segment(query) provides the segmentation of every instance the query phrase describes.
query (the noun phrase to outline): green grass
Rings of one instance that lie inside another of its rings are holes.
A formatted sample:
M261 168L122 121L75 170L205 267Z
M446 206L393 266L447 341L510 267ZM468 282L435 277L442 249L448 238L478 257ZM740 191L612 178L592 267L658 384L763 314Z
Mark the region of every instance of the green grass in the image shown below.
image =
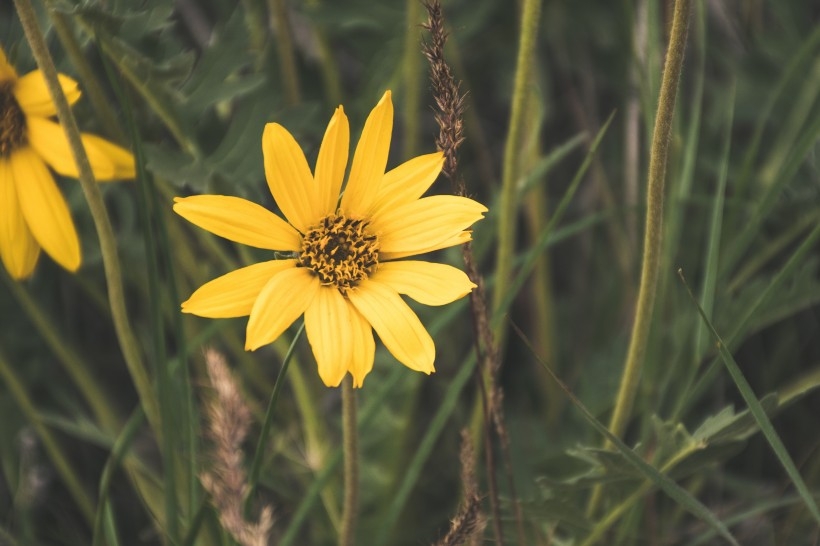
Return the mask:
M469 195L491 209L474 228L473 252L487 292L492 326L505 338L499 375L507 448L493 423L483 423L482 366L477 365L472 310L466 299L439 309L411 304L436 341L436 373L428 377L402 367L377 340L376 366L358 395L359 490L357 544L431 545L445 536L462 500L460 430L471 429L482 514L489 520L480 542L514 544L813 544L818 535L820 336L820 169L820 15L811 0L694 1L667 165L661 258L654 312L633 409L619 438L607 431L626 357L640 279L649 153L673 2L542 2L530 64L520 58L521 14L503 2L452 0L443 5L450 36L445 55L468 98L459 168ZM202 348L212 346L227 356L254 420L244 450L253 492L242 509L253 520L265 503L276 512L270 544L336 544L344 512L341 391L323 386L307 342L296 323L276 343L252 353L244 351L246 319L204 319L179 313L179 303L204 282L270 255L211 236L171 212L173 196L206 193L241 196L276 210L265 183L260 142L264 124L278 121L292 132L313 164L332 109L343 103L355 144L367 113L386 89L392 89L396 115L389 167L435 149L436 126L427 63L421 52L423 9L417 2L213 0L206 2L45 0L34 4L58 70L78 79L85 96L73 109L81 128L129 146L139 163L137 181L99 186L114 229L132 347L123 348L112 315L103 258L89 206L76 180L59 179L82 238L83 267L72 276L43 255L32 279L17 283L0 270L0 544L233 545L198 478L212 463L201 410L210 398ZM0 5L0 43L20 75L36 67L13 3ZM496 263L500 232L515 239L503 268ZM124 356L142 364L150 385L137 384ZM434 259L463 268L461 251L438 251ZM451 193L450 182L441 177L430 193Z

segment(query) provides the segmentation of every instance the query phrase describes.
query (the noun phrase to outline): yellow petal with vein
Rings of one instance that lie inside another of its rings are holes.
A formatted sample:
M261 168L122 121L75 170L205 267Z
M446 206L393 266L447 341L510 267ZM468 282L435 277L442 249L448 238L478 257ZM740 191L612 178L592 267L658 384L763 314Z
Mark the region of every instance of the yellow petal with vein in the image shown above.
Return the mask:
M315 181L319 197L319 204L321 208L321 215L326 216L336 211L337 204L346 169L349 151L349 123L342 107L339 105L329 123L322 141L317 159L315 171Z
M320 377L327 387L336 387L340 384L347 372L352 358L353 345L349 330L350 317L352 309L348 303L335 287L323 287L318 290L312 302L305 312L305 325L308 338L312 351L316 360Z
M463 271L449 265L422 261L415 261L408 260L381 263L375 273L370 277L372 281L385 284L400 294L404 294L424 305L438 306L450 303L468 294L475 286Z
M11 166L21 208L27 224L37 242L54 260L67 270L74 272L79 268L81 260L80 244L77 233L66 202L49 171L41 159L29 148L22 148L11 154Z
M275 260L259 263L232 271L205 284L195 291L187 301L183 302L181 308L183 312L209 318L225 318L249 316L255 302L265 285L276 275L287 269L296 268L296 260Z
M263 288L253 306L247 328L245 349L254 350L275 340L309 307L317 293L321 288L318 278L307 269L302 267L298 267L285 270L275 275Z
M417 248L411 251L399 252L380 252L379 259L384 261L395 260L406 257L413 256L455 246L465 244L471 240L472 231L464 231L451 238L431 246L422 248Z
M384 284L372 281L368 279L360 283L358 287L348 293L349 300L371 325L387 348L396 359L411 369L429 374L434 372L435 347L431 337L415 314L396 291Z
M10 161L0 157L0 258L9 274L16 280L20 280L29 276L33 271L40 253L40 249L26 223L19 203Z
M396 208L374 217L369 228L379 237L380 249L385 252L415 252L438 245L455 237L482 217L487 210L482 204L467 198L449 195L439 195L419 199Z
M259 205L238 197L215 195L200 195L183 198L175 198L174 211L190 222L210 232L235 242L269 250L295 251L301 249L301 237L293 227L270 211Z
M31 116L26 119L30 145L45 162L61 175L78 178L78 170L63 129L59 124L41 117ZM104 180L116 178L120 168L113 158L108 156L105 150L98 146L99 137L89 138L89 135L81 135L88 159L95 177L100 180Z
M283 127L276 123L268 123L264 128L262 144L266 177L271 194L287 220L302 233L319 221L322 217L317 190L306 159L302 150L291 134Z
M390 91L387 91L377 105L371 112L367 119L355 151L347 186L341 202L341 209L346 215L356 217L365 217L374 202L386 168L392 134L393 116L393 108Z
M19 78L14 86L14 95L19 105L28 116L52 117L57 114L56 108L48 90L43 73L39 70L35 70ZM81 96L79 86L75 80L63 74L59 74L58 79L69 105L73 105Z
M435 181L441 171L444 161L444 156L440 151L435 153L419 156L412 159L387 172L383 177L375 200L369 216L376 216L383 212L404 204L411 202L421 197Z
M351 340L353 347L349 370L353 378L353 387L358 388L362 387L365 378L373 368L375 352L375 344L372 327L368 321L350 304L350 322L348 326Z

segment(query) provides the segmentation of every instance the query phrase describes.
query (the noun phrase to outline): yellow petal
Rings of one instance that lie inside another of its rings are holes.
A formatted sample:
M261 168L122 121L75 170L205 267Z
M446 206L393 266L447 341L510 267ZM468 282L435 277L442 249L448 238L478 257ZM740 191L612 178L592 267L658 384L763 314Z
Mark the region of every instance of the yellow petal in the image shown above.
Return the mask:
M241 198L217 195L202 195L183 198L175 198L174 211L190 222L210 232L235 242L259 248L272 250L295 251L301 249L301 237L295 229L273 213L261 206Z
M19 78L14 86L14 95L19 105L28 116L52 117L57 114L56 108L47 87L44 76L40 70L36 70ZM76 80L59 73L58 78L63 91L70 105L72 105L82 96Z
M54 260L67 270L74 272L79 268L81 260L80 244L76 230L67 205L50 172L34 151L27 147L19 149L11 155L11 166L21 208L27 224L37 242Z
M385 171L391 141L393 118L393 108L390 91L387 91L367 119L356 148L347 185L341 203L341 209L345 214L355 217L365 217L375 199Z
M441 152L437 152L416 157L387 172L382 179L373 207L368 216L378 215L379 213L413 201L421 197L429 188L437 178L442 168L445 159Z
M406 295L422 304L436 306L448 304L468 294L475 286L463 271L449 265L422 261L407 261L384 262L380 264L377 271L370 277L372 281L385 284L400 294Z
M63 129L60 125L44 118L32 116L26 118L29 142L40 157L59 174L75 178L78 177L78 170ZM97 179L102 180L115 178L118 173L118 165L98 145L98 137L89 138L90 135L82 135L84 147L94 174Z
M317 159L315 171L315 182L319 197L319 204L321 208L321 216L325 216L335 212L347 164L349 149L349 123L341 105L339 105L329 123L322 141Z
M17 74L13 66L9 63L5 54L4 50L0 46L0 83L4 83L9 81L13 81L17 79Z
M415 314L396 292L386 285L368 279L364 281L355 289L348 293L349 300L372 326L386 347L396 359L411 369L429 374L434 372L435 347L432 339Z
M89 133L82 133L81 135L84 146L89 155L100 156L104 156L110 161L113 168L113 173L109 176L100 169L95 169L92 162L92 168L98 181L119 180L126 180L135 178L136 174L135 163L134 157L131 152L122 147L100 137Z
M351 311L355 312L335 287L321 287L305 312L305 326L310 345L318 366L319 376L327 387L337 387L347 373L352 357L352 341L349 330Z
M372 328L369 322L350 304L350 321L348 327L351 340L353 347L349 371L353 378L353 387L358 388L363 386L363 381L373 368L375 352L375 345Z
M321 219L322 215L315 184L303 152L290 133L278 123L270 123L265 126L262 144L266 177L272 196L288 221L302 233Z
M394 260L406 257L413 256L455 246L464 244L471 241L471 231L464 231L451 238L437 244L422 248L418 248L411 251L399 252L380 252L379 257L380 261Z
M437 195L416 200L373 217L370 229L379 236L380 250L387 252L413 252L435 246L451 239L480 219L487 210L482 204L464 197L448 195Z
M245 346L246 350L254 350L275 340L309 307L320 288L319 279L303 266L287 269L276 275L264 286L252 309L247 327L246 342Z
M27 226L19 203L10 161L4 158L0 158L0 257L6 269L14 279L19 280L26 278L32 273L40 253L40 248Z
M209 318L226 318L246 316L250 315L255 301L266 284L275 275L287 269L295 268L297 260L273 260L252 265L232 271L205 284L195 291L188 300L182 303L182 312Z

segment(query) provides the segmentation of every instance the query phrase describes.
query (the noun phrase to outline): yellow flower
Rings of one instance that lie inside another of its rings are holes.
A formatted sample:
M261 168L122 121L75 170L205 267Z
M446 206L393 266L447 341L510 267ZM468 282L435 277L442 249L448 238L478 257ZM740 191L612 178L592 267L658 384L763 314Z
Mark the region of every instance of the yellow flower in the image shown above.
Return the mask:
M69 209L47 166L64 176L77 177L77 169L66 138L59 124L48 119L56 115L56 109L51 99L42 73L38 69L19 78L0 48L0 257L7 271L16 279L28 278L35 267L41 248L65 269L74 272L79 268L81 260L80 242ZM97 136L83 133L82 140L97 180L134 178L134 159L128 151ZM80 94L76 81L64 75L59 75L61 85L70 105L78 101Z
M265 172L269 188L286 221L257 204L235 197L207 195L175 199L174 210L189 221L217 235L258 248L291 253L289 258L263 262L234 271L201 286L182 306L183 312L214 318L249 316L245 348L252 351L273 341L304 312L307 335L324 384L337 387L348 371L352 374L354 386L361 387L374 362L374 329L393 356L409 368L429 374L434 371L435 348L431 337L400 293L426 305L444 305L464 296L475 287L463 272L449 265L401 259L470 241L469 227L488 209L469 198L441 195L421 198L437 177L444 162L441 152L416 157L385 174L393 122L393 107L389 90L369 115L356 149L345 191L338 200L348 160L349 124L341 106L334 112L320 147L313 175L303 153L291 134L278 123L266 124L262 140Z

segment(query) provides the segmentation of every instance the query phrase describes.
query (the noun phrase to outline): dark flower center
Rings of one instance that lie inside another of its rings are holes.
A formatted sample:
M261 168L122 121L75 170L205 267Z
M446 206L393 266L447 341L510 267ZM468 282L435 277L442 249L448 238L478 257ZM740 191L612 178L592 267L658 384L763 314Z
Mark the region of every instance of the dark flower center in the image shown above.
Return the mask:
M300 254L298 259L301 266L312 269L319 278L322 284L336 286L342 294L368 277L378 263L379 245L377 237L367 230L368 224L367 220L350 219L340 214L334 214L323 218L318 225L311 228L304 235Z
M11 155L11 152L20 147L26 143L26 120L25 115L19 105L12 91L12 83L8 82L0 83L0 157L7 157Z

